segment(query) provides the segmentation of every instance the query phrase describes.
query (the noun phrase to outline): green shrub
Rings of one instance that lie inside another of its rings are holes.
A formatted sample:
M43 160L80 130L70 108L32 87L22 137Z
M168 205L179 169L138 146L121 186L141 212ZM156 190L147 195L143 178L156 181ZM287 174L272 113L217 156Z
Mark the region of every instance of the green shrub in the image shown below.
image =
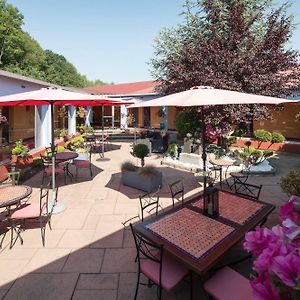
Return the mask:
M268 131L261 129L254 131L254 137L257 141L262 142L270 142L272 139L272 134Z
M144 165L144 159L149 153L149 149L147 145L143 144L135 144L133 147L133 155L141 159L141 164L143 168Z
M248 162L254 165L257 165L263 162L264 160L273 155L273 151L267 150L258 150L251 146L244 148L242 152L239 153L239 157L244 163Z
M28 147L24 145L22 140L20 140L15 143L15 147L11 150L12 155L16 155L19 156L24 157L28 155L29 151Z
M126 162L123 162L121 166L121 170L122 172L125 171L136 171L137 169L137 168L133 163L129 161L124 161Z
M181 111L177 116L175 125L176 129L180 135L184 137L187 133L191 133L193 136L197 129L197 128L201 127L201 122L200 124L199 118L196 112L192 111Z
M180 146L174 141L173 141L168 145L167 154L168 154L173 158L177 158L179 154L179 150Z
M290 195L293 195L300 196L300 170L292 170L285 176L281 177L280 182L281 187L283 191Z
M80 148L84 148L84 139L82 135L81 135L79 136L78 136L67 142L66 142L65 146L68 150L75 151L76 151L76 149Z
M43 166L42 159L39 157L37 157L33 159L33 167L35 168L42 167Z
M231 145L236 143L237 141L237 137L235 136L230 136L228 139L228 145L231 146Z
M274 132L273 131L272 136L271 142L274 143L283 143L285 141L285 137L280 133L276 132Z

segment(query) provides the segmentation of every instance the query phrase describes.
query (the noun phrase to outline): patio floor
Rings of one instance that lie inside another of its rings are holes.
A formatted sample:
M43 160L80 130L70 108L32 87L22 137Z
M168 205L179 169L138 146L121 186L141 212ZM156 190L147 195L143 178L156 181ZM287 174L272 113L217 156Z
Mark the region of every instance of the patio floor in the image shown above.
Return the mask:
M130 143L114 143L120 146L105 153L106 160L100 160L98 154L93 155L94 173L94 178L90 181L88 169L79 170L78 183L67 181L67 185L63 184L63 177L58 177L59 189L59 202L63 202L66 206L66 211L52 216L52 231L47 228L46 237L46 247L42 247L41 237L38 229L25 230L22 235L24 242L22 246L18 240L12 250L9 250L9 233L5 238L0 254L0 299L116 299L120 300L133 299L135 289L137 265L134 261L136 254L130 230L124 228L121 222L138 214L138 195L143 192L124 186L120 183L120 164L128 158L134 162L138 161L130 155ZM275 156L270 160L277 169L276 175L251 176L249 182L263 184L260 200L279 205L288 199L287 195L282 192L278 184L279 178L290 170L300 167L299 155L282 153ZM165 209L171 206L171 200L166 183L183 176L186 192L186 197L199 193L202 189L202 181L192 173L159 165L162 158L158 155L154 154L146 160L146 164L153 163L162 169L164 182L161 194L161 205ZM163 292L163 299L189 299L189 283L183 282L170 293ZM33 187L33 193L30 201L38 201L38 188L41 183L41 172L24 183ZM138 299L157 299L155 286L151 288L140 286ZM207 299L201 292L201 284L199 278L194 277L194 299ZM276 210L269 218L267 225L272 225L278 222ZM245 262L237 267L247 275L250 267Z

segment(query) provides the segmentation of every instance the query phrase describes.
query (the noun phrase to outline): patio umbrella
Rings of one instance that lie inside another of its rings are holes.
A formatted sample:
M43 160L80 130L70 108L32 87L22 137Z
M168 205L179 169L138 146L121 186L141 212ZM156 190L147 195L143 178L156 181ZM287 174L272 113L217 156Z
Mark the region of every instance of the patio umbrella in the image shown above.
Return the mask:
M52 166L53 167L52 174L52 186L53 192L55 189L55 161L54 152L55 148L54 139L54 105L61 105L84 106L89 106L108 105L113 105L113 103L121 105L120 103L125 104L121 100L113 99L99 95L95 95L73 92L57 88L48 87L33 91L5 96L0 97L0 106L18 106L41 105L50 105L51 111L51 132Z
M228 90L216 89L212 87L202 86L195 86L188 90L169 95L140 103L131 105L127 108L151 107L162 106L194 107L197 106L201 106L202 132L202 142L203 152L202 150L203 167L204 175L206 170L206 162L205 137L204 106L217 105L246 104L280 104L293 102L290 100L267 96L244 93ZM204 188L206 185L206 176L204 176Z

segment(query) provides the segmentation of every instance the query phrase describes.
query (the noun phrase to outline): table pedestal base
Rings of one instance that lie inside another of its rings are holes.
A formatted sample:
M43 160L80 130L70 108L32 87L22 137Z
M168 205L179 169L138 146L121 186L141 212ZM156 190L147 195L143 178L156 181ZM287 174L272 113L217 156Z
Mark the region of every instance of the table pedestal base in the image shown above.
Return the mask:
M62 212L66 209L66 205L64 203L60 202L56 202L54 205L53 209L52 214L58 214ZM51 209L52 208L52 204L51 206L50 204L48 209Z

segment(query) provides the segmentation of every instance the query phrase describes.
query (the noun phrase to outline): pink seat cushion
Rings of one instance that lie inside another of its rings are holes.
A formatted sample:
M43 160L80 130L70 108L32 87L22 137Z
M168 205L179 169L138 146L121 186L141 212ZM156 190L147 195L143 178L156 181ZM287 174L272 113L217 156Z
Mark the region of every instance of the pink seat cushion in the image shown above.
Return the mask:
M225 300L253 300L253 292L249 280L232 269L228 267L224 267L213 276L212 278L205 282L204 287L208 294L210 294L214 298L220 300L224 299Z
M77 167L86 167L90 166L90 162L86 160L76 160L72 163Z
M56 167L55 169L55 173L58 174L63 174L65 172L63 168L60 167ZM45 169L45 172L49 177L52 173L52 167L48 167Z
M188 274L188 270L180 263L168 255L164 254L163 256L162 271L162 288L168 291L174 287ZM144 274L155 283L159 285L159 275L160 267L159 263L157 263L149 259L146 259L141 262L141 272Z
M12 213L11 218L14 219L21 219L32 218L36 218L40 216L40 205L38 204L33 203L27 204L28 203L21 205L17 210Z

